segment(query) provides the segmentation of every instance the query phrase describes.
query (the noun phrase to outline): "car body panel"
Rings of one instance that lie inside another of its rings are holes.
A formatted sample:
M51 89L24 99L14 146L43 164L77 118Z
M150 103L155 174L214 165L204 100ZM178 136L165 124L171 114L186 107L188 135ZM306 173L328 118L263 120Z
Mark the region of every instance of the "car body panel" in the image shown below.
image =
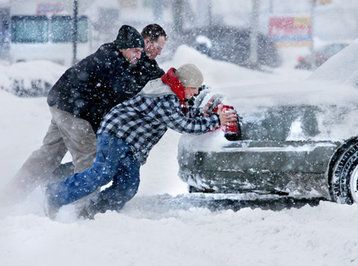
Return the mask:
M255 191L284 192L291 194L328 196L325 174L331 156L341 143L340 141L323 140L315 141L309 139L319 135L318 124L316 117L320 113L318 107L306 106L281 106L270 108L258 116L252 116L249 120L242 123L242 132L243 140L231 142L224 140L222 132L213 133L213 141L220 139L220 143L217 147L209 146L205 147L205 142L201 141L199 136L192 137L182 136L178 156L180 169L179 174L184 181L200 190L209 190L213 192L231 193L247 191ZM198 145L191 145L194 141Z
M211 133L199 136L183 135L180 140L178 157L179 167L179 176L192 187L199 191L226 193L240 193L246 191L259 191L269 193L284 193L295 196L321 196L329 198L329 188L327 175L332 157L345 141L358 133L358 91L355 79L358 60L350 57L358 52L358 41L342 51L340 56L330 62L330 60L308 79L300 82L288 82L272 84L263 84L225 88L219 88L218 92L231 96L225 100L237 108L239 115L243 117L242 122L242 140L231 142L224 138L224 133L219 130ZM236 92L235 97L231 95L234 90Z

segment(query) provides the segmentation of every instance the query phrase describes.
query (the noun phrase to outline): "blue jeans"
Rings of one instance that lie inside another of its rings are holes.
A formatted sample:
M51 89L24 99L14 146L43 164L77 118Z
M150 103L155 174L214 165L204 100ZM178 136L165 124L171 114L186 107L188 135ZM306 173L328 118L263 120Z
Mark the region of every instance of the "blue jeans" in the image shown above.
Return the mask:
M111 181L113 181L111 186L100 192L93 205L98 208L97 212L103 212L107 210L118 210L122 208L126 202L130 200L137 192L139 184L139 172L140 164L133 154L128 145L122 140L111 134L101 134L97 136L97 147L96 158L92 167L80 173L75 174L58 183L55 183L48 186L46 192L49 204L57 208L80 199L94 192L102 186L107 184Z

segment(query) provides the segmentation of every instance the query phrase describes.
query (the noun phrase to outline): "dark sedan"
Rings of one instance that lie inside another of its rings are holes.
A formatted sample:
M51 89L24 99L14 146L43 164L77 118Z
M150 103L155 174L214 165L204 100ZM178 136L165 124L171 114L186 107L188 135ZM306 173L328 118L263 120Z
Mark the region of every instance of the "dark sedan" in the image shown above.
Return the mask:
M358 139L357 135L358 129L358 77L357 73L358 63L358 42L355 42L334 58L315 71L308 80L297 82L244 86L233 88L222 88L219 92L231 97L225 100L235 106L242 117L242 139L238 141L228 141L221 130L202 136L181 136L178 158L180 168L179 175L188 184L190 192L233 193L253 192L301 197L324 197L338 202L351 204L358 201Z

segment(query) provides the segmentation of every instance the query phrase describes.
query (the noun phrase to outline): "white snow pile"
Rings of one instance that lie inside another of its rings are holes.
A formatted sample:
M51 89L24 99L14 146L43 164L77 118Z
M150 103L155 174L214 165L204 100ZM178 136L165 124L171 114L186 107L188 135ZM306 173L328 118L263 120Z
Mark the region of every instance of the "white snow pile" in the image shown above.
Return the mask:
M169 131L153 150L149 156L147 164L141 168L141 179L140 190L133 200L128 203L120 213L112 212L97 215L95 220L79 220L71 216L70 210L56 221L49 220L43 213L42 206L41 190L35 191L26 202L5 210L0 210L0 265L12 266L31 265L43 266L100 265L209 265L294 265L356 265L358 261L358 232L355 227L358 216L358 206L341 205L329 202L322 202L316 207L305 206L299 209L295 208L278 211L244 208L236 212L229 210L211 211L207 208L193 203L194 199L187 195L186 186L177 176L178 167L176 159L179 134ZM29 154L39 146L50 122L50 117L45 98L20 98L0 90L0 186L4 185L14 174ZM215 61L202 55L191 49L183 47L179 49L173 61L165 63L165 68L172 66L177 67L186 62L196 63L203 71L207 84L219 88L235 85L264 83L268 81L301 80L303 73L290 69L279 69L272 74L255 72L230 64ZM22 77L26 83L36 74L53 82L65 71L56 65L44 62L45 66L32 62L26 70L21 70L16 66L7 66L13 71L7 72L5 68L1 71L0 86L7 88L9 78L13 76ZM229 96L251 100L254 105L259 95L243 90L233 89L227 91ZM273 97L276 91L271 91ZM200 195L195 201L200 200Z
M358 217L358 206L346 206L333 203L322 203L317 207L304 207L300 209L283 210L279 212L245 208L237 212L228 211L214 212L201 208L185 209L176 208L162 213L155 209L166 204L158 199L154 207L146 205L140 209L136 209L136 204L141 205L138 198L119 214L111 212L97 216L95 221L53 222L44 217L32 214L14 217L7 217L0 220L0 260L3 265L50 265L54 266L73 265L209 265L283 265L299 266L304 265L356 265L358 257L358 234L354 224Z
M14 94L18 96L24 96L22 97L31 96L31 97L38 96L46 96L49 90L52 86L58 79L66 69L66 67L52 62L38 60L40 61L21 62L13 64L9 64L3 61L1 62L0 67L0 89L5 90Z
M350 85L357 85L358 79L358 40L355 40L353 43L344 49L339 53L333 56L324 64L313 73L309 78L311 80L322 80L335 81Z

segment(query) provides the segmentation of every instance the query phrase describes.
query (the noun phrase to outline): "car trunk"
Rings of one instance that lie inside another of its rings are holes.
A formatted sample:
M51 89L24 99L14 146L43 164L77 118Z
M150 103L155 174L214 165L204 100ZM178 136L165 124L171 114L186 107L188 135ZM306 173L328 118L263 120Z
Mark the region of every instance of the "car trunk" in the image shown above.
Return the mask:
M183 144L179 150L180 176L191 186L217 192L234 193L248 191L260 191L270 193L278 193L297 194L305 196L310 195L316 195L328 197L327 182L325 176L330 158L339 143L325 140L315 141L315 137L320 133L317 118L321 111L317 106L297 105L295 106L277 106L265 109L246 117L242 125L242 141L226 142L220 150L215 150L211 152L189 149Z

